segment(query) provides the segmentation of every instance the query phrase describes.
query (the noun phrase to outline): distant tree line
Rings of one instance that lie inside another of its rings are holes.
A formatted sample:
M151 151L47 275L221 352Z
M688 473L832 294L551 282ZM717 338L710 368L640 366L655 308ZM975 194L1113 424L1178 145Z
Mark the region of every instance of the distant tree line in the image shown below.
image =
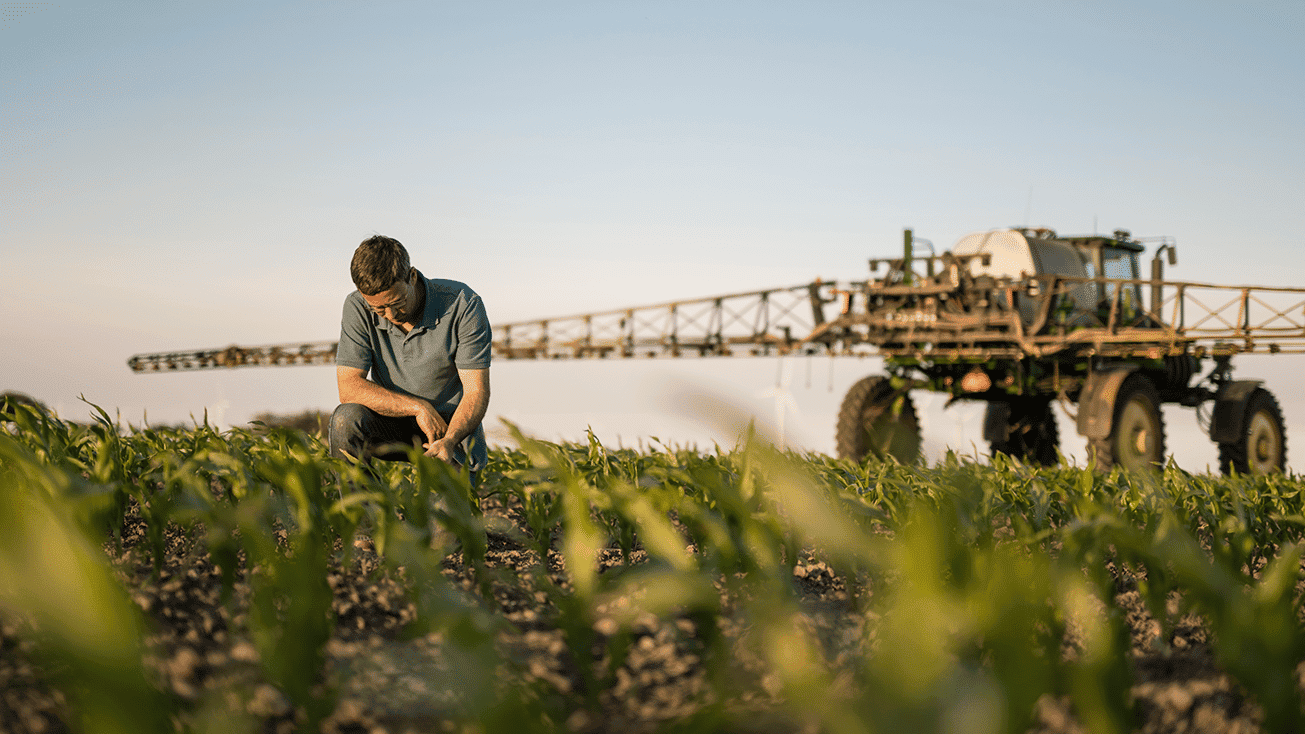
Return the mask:
M285 415L268 412L262 412L255 414L252 422L260 422L270 427L280 427L296 429L326 439L330 414L319 410L309 409L296 414Z
M296 429L323 439L327 437L330 414L319 410L309 409L298 413L285 415L268 412L256 413L251 422L260 422L268 427ZM34 407L49 414L49 408L42 402L24 393L16 391L5 391L0 394L0 421L13 414L12 406L23 405ZM169 427L167 424L150 424L159 428ZM170 427L186 428L184 423Z

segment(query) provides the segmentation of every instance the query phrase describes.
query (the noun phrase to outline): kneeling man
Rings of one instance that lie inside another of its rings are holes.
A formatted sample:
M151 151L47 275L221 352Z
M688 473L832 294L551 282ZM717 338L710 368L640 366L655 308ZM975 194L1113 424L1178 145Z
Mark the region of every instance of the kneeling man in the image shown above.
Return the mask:
M353 255L350 271L357 289L345 298L336 363L340 405L333 414L329 434L332 455L368 459L405 460L407 447L420 444L428 455L477 473L488 460L482 421L490 398L489 371L492 337L487 315L479 296L462 282L426 278L410 264L407 250L395 239L377 235L362 242Z

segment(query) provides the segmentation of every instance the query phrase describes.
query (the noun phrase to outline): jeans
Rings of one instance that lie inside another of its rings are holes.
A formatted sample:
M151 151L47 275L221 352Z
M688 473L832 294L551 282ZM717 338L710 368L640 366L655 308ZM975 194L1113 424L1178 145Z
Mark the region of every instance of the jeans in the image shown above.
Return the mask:
M384 416L360 404L346 403L338 406L332 415L329 427L329 441L331 456L342 457L346 454L362 461L377 459L392 461L408 461L408 450L415 445L419 447L427 440L414 417L394 417ZM466 448L460 444L454 451L454 458L459 466L467 466ZM474 486L477 472L471 471Z

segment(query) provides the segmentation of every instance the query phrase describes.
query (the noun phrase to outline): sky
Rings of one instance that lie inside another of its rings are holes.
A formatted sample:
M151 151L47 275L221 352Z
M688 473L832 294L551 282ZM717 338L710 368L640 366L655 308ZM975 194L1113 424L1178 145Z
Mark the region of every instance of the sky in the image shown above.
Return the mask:
M336 339L353 247L375 232L401 239L424 274L467 282L480 293L496 323L866 275L866 258L898 253L904 227L945 249L966 233L1007 226L1048 226L1062 233L1129 232L1177 239L1180 263L1168 276L1201 282L1298 286L1305 278L1305 4L1298 2L842 2L684 1L524 2L42 2L0 3L0 389L24 391L77 420L96 402L131 423L188 421L193 416L238 426L257 413L331 409L337 401L332 367L293 367L145 376L130 373L124 361L136 353ZM727 443L736 426L682 396L704 389L773 424L784 405L784 436L795 447L832 452L834 413L848 385L878 368L875 360L771 359L641 363L495 363L489 425L505 416L542 438L582 439L587 426L612 443ZM1290 435L1305 435L1305 396L1298 395L1305 355L1235 360L1239 377L1262 377L1283 404ZM982 453L981 408L943 406L924 394L926 449ZM1189 408L1166 408L1171 452L1194 471L1215 462ZM1082 441L1065 422L1065 452L1081 457Z

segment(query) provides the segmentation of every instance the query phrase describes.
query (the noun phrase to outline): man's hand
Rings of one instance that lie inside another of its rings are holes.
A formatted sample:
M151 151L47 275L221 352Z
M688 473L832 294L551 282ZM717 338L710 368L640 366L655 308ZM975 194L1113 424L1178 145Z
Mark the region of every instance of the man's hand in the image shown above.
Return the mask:
M422 445L425 449L425 455L440 459L451 465L455 469L460 469L461 465L455 458L454 448L457 444L450 436L444 437Z
M440 434L424 445L426 455L439 458L460 470L460 464L454 459L455 453L462 441L473 433L482 420L487 408L489 397L489 377L487 369L459 369L458 374L464 390L464 394L448 424Z
M424 401L419 401L421 404L415 416L418 425L427 439L426 447L447 436L448 424L430 404Z

